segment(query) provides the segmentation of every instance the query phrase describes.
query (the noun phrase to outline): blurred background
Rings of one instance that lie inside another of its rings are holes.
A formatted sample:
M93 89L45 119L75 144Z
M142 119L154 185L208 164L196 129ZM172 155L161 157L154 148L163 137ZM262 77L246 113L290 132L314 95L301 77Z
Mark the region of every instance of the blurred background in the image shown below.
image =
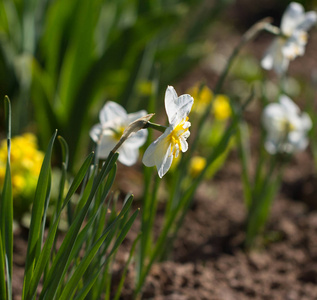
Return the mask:
M74 169L80 157L88 152L89 138L89 128L98 121L98 111L107 100L113 100L124 106L130 112L140 109L147 109L152 112L162 108L162 97L167 85L180 85L182 93L197 81L204 81L212 88L213 80L237 42L239 36L257 21L266 16L274 17L274 24L279 24L281 16L289 1L266 0L255 4L248 0L220 0L216 1L200 0L175 1L157 0L150 1L140 0L119 0L115 1L103 0L0 0L0 98L9 95L13 105L13 135L31 131L38 136L40 148L44 149L56 128L69 144L71 165ZM271 38L267 34L267 38L253 44L252 49L238 61L234 77L248 81L259 80L263 74L257 61L262 55ZM313 0L300 1L308 11L317 5L317 1ZM241 92L244 87L240 81L229 89L231 93ZM150 97L160 100L151 104Z

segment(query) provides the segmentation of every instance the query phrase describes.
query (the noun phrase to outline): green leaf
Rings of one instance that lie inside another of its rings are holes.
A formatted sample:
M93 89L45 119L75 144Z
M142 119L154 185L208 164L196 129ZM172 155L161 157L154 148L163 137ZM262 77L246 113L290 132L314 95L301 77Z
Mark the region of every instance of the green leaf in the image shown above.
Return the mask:
M242 166L242 178L244 190L244 198L246 206L246 207L250 207L252 203L252 188L249 174L250 158L250 149L248 132L248 128L246 123L242 121L241 121L239 125L238 126L237 134L236 134L238 142L238 146L240 159Z
M62 152L62 158L66 166L66 170L68 165L69 159L69 152L68 145L66 141L62 136L59 136L57 137L60 143Z
M96 168L94 168L86 185L83 193L77 205L74 213L74 217L76 217L83 207L85 203L86 203L89 196L90 195L94 180L94 176Z
M6 120L7 140L7 157L6 170L3 189L2 192L2 198L0 202L0 214L2 245L5 251L6 272L7 286L7 293L8 299L12 299L12 285L13 251L13 201L12 194L11 171L10 164L11 142L11 104L9 98L5 95L5 116Z
M114 245L109 255L109 256L113 254L117 249L119 246L123 241L131 227L135 220L139 212L139 209L137 209L130 218L127 223L126 223L121 231L119 236L116 240Z
M49 185L50 173L51 172L50 163L53 145L57 134L57 132L55 132L51 139L47 150L44 159L41 169L36 190L32 210L31 221L29 233L28 244L25 267L25 272L23 286L23 290L22 299L26 299L26 296L28 292L30 282L33 275L35 264L38 260L39 253L37 253L37 248L41 246L39 244L41 240L42 217L43 217L45 200L47 195L47 190Z
M30 287L28 293L27 300L33 297L35 293L43 271L49 260L51 251L54 241L58 227L59 222L61 215L61 210L60 210L53 224L50 228L47 238L40 255L32 278L30 283ZM87 172L93 157L93 153L91 153L86 159L83 164L81 168L75 177L74 181L69 190L68 195L69 200L78 187L82 180L85 175L85 172ZM65 203L64 207L67 204Z
M82 288L78 292L74 299L75 300L85 300L87 295L93 286L94 286L103 267L106 262L102 264L102 265L97 272L94 273L96 274L91 275L89 279Z
M122 290L126 276L127 272L133 256L134 256L135 248L141 236L141 234L140 233L134 241L131 248L128 260L127 261L123 271L121 277L118 287L117 286L115 297L112 299L115 300L119 300Z
M54 260L51 268L43 285L42 291L40 295L40 299L53 299L57 289L60 283L63 278L64 271L71 252L85 217L87 213L91 203L98 189L100 184L108 174L112 168L116 161L118 154L110 153L105 163L100 172L97 176L95 180L90 194L85 205L82 209L77 216L69 229L59 250Z
M93 259L104 241L107 237L109 232L115 228L115 223L117 222L115 222L109 226L103 234L96 242L91 249L83 258L80 263L76 268L72 276L68 281L60 297L58 298L61 300L67 300L72 298L71 296L73 295L76 290L78 283L82 277L89 266L89 265Z
M2 241L1 229L0 231L0 299L7 299L6 296L6 282L5 275L6 269L5 264L4 249Z
M90 153L81 167L74 179L65 198L63 205L63 209L65 207L70 200L71 198L78 188L83 180L91 164L92 160L94 156L94 153Z
M125 205L126 209L122 210L125 211L119 215L112 224L106 228L101 236L95 243L91 249L84 257L67 283L64 289L62 294L59 299L64 300L71 299L73 294L76 290L79 281L82 277L99 249L105 240L106 239L111 239L113 236L108 234L116 229L116 224L127 212L128 214L128 209L131 205ZM113 248L109 255L106 255L108 259L122 242L133 223L137 215L139 210L137 210L130 218L123 228L118 239L116 240Z

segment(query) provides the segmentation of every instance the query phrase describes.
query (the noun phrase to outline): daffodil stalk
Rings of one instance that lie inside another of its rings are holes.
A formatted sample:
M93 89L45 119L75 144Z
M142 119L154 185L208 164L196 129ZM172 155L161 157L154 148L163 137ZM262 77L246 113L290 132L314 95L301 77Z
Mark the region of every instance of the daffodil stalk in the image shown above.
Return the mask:
M223 86L225 80L233 63L239 54L241 50L244 46L255 38L258 34L264 30L275 30L270 27L271 18L265 18L255 24L243 35L238 44L233 50L226 64L226 65L219 78L214 89L214 97L216 97L220 92ZM200 119L197 127L198 129L194 137L191 147L192 151L196 149L200 135L199 130L205 123L210 113L212 107L212 103L209 103L208 107L206 108L205 112Z
M144 125L144 128L151 128L161 132L164 133L167 127L159 124L153 123L149 121Z

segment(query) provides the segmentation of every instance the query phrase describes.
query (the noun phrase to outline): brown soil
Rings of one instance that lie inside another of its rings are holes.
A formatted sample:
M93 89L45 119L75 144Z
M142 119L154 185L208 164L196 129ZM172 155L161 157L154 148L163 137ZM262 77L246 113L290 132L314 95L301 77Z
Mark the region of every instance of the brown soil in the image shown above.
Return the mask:
M308 152L296 156L286 174L282 188L273 206L266 236L265 247L247 253L241 248L244 237L244 220L246 212L243 202L243 194L240 179L240 169L235 152L213 181L202 184L196 194L194 204L187 216L169 260L154 265L145 285L143 299L204 299L208 300L215 299L233 300L240 299L317 299L317 217L316 204L312 200L316 194L316 180L311 174L311 158ZM12 285L17 293L21 288L26 244L24 231L15 237L15 279ZM134 270L131 266L121 299L132 299ZM127 257L129 247L138 227L137 223L135 228L128 238L118 255L118 264ZM307 204L304 199L311 199ZM121 269L119 264L115 269Z
M311 172L311 155L307 152L296 156L287 172L280 192L274 203L263 246L248 253L243 250L245 208L243 202L243 193L240 181L241 173L236 154L232 153L226 165L213 181L204 183L199 189L195 197L194 205L187 216L176 243L170 260L154 265L144 288L143 299L222 299L226 300L237 299L317 299L317 213L312 207L313 202L305 203L305 199L312 199L316 193L316 181ZM134 272L132 267L121 299L132 299L133 280Z

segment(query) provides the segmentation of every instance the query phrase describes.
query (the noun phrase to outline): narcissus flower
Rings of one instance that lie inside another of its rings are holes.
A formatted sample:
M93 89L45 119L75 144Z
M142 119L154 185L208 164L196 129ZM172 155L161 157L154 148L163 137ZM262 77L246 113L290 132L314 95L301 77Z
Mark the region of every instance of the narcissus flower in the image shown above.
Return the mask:
M281 95L279 99L279 103L272 103L266 106L263 112L262 121L267 133L267 137L265 143L265 148L270 154L274 154L278 152L282 152L291 153L303 150L307 147L308 143L307 132L311 129L312 125L311 119L307 113L301 113L299 108L290 98L285 95Z
M106 159L110 152L118 143L125 129L134 121L146 115L148 113L144 110L134 113L128 114L124 108L115 102L108 101L101 110L99 114L100 123L96 125L91 129L90 134L91 138L97 143L97 158ZM118 160L123 164L129 166L133 165L137 161L139 153L139 148L145 143L148 133L146 129L142 129L136 132L135 132L128 137L118 150L119 155Z
M178 157L180 151L186 152L188 148L187 139L190 135L189 128L191 124L188 121L188 116L191 110L194 100L189 94L178 96L175 90L172 86L168 86L165 95L165 109L168 117L169 125L163 134L148 147L143 156L143 163L149 167L156 166L160 179L164 176L171 166L173 159Z
M317 22L317 16L316 12L312 11L305 13L302 5L295 2L291 2L283 15L280 28L281 32L280 36L275 39L264 56L261 63L263 68L268 70L273 69L279 74L283 73L287 70L290 60L294 60L297 56L301 56L304 54L308 36L307 31Z

